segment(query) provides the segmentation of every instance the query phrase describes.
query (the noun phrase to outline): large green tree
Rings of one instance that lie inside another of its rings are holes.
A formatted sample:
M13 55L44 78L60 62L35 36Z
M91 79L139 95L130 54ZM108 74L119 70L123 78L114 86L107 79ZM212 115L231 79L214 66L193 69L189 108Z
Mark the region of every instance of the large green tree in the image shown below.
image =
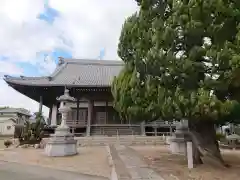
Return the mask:
M240 1L234 0L163 0L138 0L140 10L126 20L121 33L118 54L126 64L125 68L120 75L113 83L113 93L115 100L114 106L126 117L130 117L137 120L152 120L157 118L168 119L189 119L190 134L194 143L194 159L195 163L202 163L200 156L202 154L206 154L216 158L223 164L215 134L214 125L228 115L235 103L232 99L238 99L238 93L235 92L239 87L238 79L240 70L240 30Z

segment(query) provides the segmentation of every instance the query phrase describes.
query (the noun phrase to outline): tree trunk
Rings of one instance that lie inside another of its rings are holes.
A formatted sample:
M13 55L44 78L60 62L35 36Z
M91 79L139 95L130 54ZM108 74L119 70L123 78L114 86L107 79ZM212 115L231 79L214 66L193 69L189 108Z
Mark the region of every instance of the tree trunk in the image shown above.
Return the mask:
M217 160L221 165L226 166L226 165L222 157L220 152L219 145L216 138L216 134L213 121L209 120L205 120L191 121L190 119L189 124L189 129L191 138L193 142L193 160L194 164L202 164L203 162L201 158L203 156L208 156L215 160Z
M203 164L202 158L201 160L202 155L199 150L198 147L199 146L196 146L193 142L193 164L197 165L202 164Z

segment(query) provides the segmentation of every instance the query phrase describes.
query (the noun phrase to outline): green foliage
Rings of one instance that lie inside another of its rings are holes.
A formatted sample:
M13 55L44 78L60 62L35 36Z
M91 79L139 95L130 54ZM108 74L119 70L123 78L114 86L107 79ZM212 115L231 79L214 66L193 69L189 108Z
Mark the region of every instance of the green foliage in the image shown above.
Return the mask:
M44 120L42 114L40 113L35 113L36 122L32 123L28 121L26 121L24 125L24 129L22 134L19 138L20 144L35 144L40 142L43 136L43 130L45 123L44 125Z
M118 47L118 54L126 64L125 70L115 79L112 87L113 91L115 108L126 118L132 118L136 120L153 120L159 117L165 119L180 119L184 118L192 120L212 120L216 123L225 121L227 116L237 104L233 99L238 100L236 90L240 85L238 78L240 74L240 25L240 1L226 1L212 0L208 1L200 0L187 1L163 0L143 0L139 1L140 11L128 18L123 26Z
M4 146L7 148L13 144L11 140L5 140L4 142Z
M0 106L0 110L6 109L10 107L7 106L2 106L1 108Z
M216 133L216 139L219 141L227 139L226 138L226 137L224 134L220 133Z
M227 114L219 118L217 122L219 124L217 125L222 125L226 124L226 122L232 123L236 125L239 124L240 124L240 105L239 103L235 103L229 114Z
M14 138L18 138L18 139L22 137L23 132L23 128L20 126L15 126L14 133Z
M203 119L204 120L217 120L222 117L227 115L231 110L234 103L234 102L227 100L223 102L219 100L216 96L209 91L205 90L202 88L197 89L197 91L185 92L179 88L175 89L174 94L168 95L163 98L161 110L162 112L162 117L168 117L172 115L174 119L179 119L185 118L193 120Z
M118 77L114 79L112 87L112 93L114 97L114 105L115 109L119 112L122 119L131 119L132 121L136 121L138 122L147 119L153 120L159 117L158 110L159 109L158 104L158 99L156 99L156 94L158 90L157 87L153 87L150 80L146 83L143 85L141 85L139 79L137 71L131 72L131 69L129 67L125 67Z

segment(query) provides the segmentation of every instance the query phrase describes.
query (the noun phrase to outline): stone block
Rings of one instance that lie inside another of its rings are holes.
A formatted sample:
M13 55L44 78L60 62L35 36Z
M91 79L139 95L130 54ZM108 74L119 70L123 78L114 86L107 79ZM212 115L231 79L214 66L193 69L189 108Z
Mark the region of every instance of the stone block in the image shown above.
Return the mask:
M179 154L186 155L187 150L186 147L186 142L177 142L173 141L171 142L169 148L170 146L170 150L172 154Z
M72 140L72 141L53 142L49 142L46 144L45 151L46 155L49 156L57 157L64 156L76 155L77 153L77 145L76 140Z
M167 136L165 137L166 141L166 145L167 143L169 145L171 142L170 138L171 140L171 136Z
M35 144L34 147L35 149L39 149L40 148L40 144Z
M24 144L19 147L23 148L28 148L29 147L28 144Z

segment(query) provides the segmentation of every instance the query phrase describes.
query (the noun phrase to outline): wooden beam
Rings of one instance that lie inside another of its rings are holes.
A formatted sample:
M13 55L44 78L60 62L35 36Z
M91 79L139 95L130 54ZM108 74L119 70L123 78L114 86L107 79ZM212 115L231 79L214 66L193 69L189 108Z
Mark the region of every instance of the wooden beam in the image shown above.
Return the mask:
M77 118L76 118L78 122L79 118L79 96L78 94L77 101Z
M109 110L108 105L108 101L106 101L106 109L105 107L106 114L106 118L105 123L108 123L108 108Z

